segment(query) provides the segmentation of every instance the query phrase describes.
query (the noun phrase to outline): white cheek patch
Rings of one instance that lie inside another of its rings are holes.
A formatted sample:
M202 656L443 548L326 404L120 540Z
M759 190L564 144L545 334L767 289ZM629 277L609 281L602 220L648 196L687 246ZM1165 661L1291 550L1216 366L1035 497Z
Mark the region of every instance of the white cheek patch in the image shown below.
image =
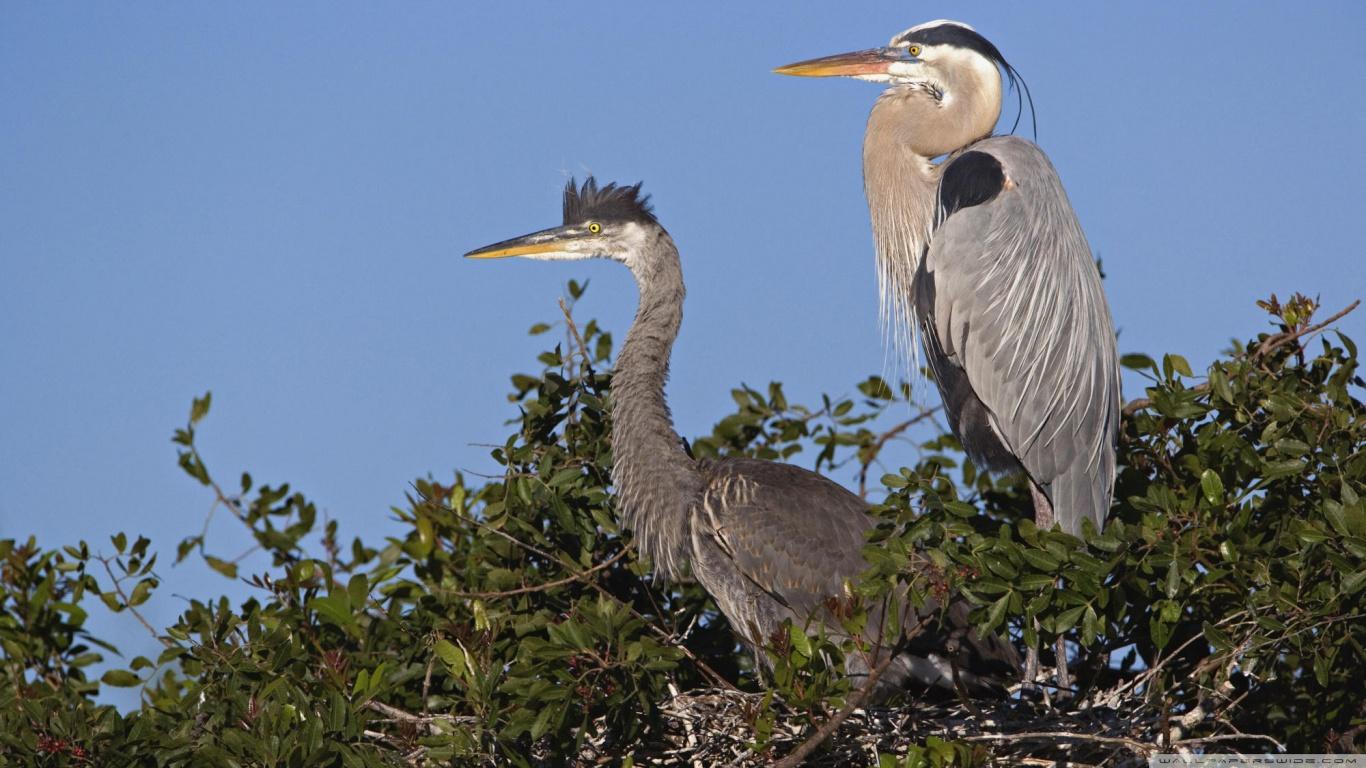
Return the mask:
M648 232L637 222L628 222L623 226L619 240L620 244L624 246L623 263L634 269L635 265L636 254L643 252L647 245Z
M888 74L897 79L905 80L912 79L923 74L925 70L925 64L918 62L909 62L897 61L892 63L888 67Z

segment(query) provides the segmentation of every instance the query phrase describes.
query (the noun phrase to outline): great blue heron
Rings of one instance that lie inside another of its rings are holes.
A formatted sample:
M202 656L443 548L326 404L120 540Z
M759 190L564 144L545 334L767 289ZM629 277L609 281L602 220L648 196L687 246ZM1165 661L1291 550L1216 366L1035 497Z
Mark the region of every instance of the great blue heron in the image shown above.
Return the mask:
M677 248L639 192L639 186L598 185L591 177L578 189L572 179L564 190L563 225L490 245L465 254L471 258L525 257L543 260L612 259L628 266L636 280L640 296L637 314L618 356L611 382L613 481L626 527L632 529L637 549L652 561L657 577L676 581L690 573L708 591L738 634L755 650L767 645L784 622L823 624L835 636L843 632L833 611L867 565L861 553L868 531L877 525L860 498L826 477L791 465L746 458L694 460L674 428L664 393L672 347L680 327L685 290ZM878 700L913 680L929 686L955 687L955 678L972 690L995 688L994 674L1014 668L1018 658L1010 645L970 630L964 603L952 603L941 619L932 601L920 618L908 609L905 625L920 630L896 658L887 663L873 694ZM847 671L853 677L868 674L873 657L850 654ZM881 612L874 611L869 623L869 637L881 638Z
M1087 518L1100 529L1109 511L1116 470L1115 445L1122 402L1115 335L1097 267L1056 171L1038 145L1016 136L991 136L1001 112L1002 69L1017 88L1017 73L994 45L966 24L942 19L910 28L892 38L886 47L804 61L776 69L781 74L816 77L845 76L888 85L871 110L863 146L864 181L873 227L884 321L898 350L914 357L913 337L918 329L951 425L971 459L989 470L1027 473L1038 523L1079 535Z

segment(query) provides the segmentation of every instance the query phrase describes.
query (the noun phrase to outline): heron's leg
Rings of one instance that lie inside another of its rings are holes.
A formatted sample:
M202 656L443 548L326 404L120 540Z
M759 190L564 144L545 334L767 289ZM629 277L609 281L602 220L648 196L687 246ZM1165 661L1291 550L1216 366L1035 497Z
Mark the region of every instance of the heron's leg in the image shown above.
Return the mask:
M1051 502L1031 479L1029 486L1035 510L1035 522L1037 527L1045 530L1053 528L1055 517ZM1056 683L1059 689L1060 696L1065 696L1067 691L1072 686L1068 665L1064 638L1059 636L1055 643L1056 665ZM1037 675L1038 652L1036 647L1028 650L1026 670L1031 660L1035 665L1034 671Z
M1056 638L1055 651L1057 660L1056 677L1059 698L1066 698L1069 694L1072 683L1068 667L1066 644L1063 635Z
M1033 690L1039 674L1039 653L1037 645L1032 645L1027 649L1022 678L1026 689Z
M1035 522L1038 528L1045 530L1051 529L1055 521L1052 505L1048 498L1031 479L1029 485L1035 511Z

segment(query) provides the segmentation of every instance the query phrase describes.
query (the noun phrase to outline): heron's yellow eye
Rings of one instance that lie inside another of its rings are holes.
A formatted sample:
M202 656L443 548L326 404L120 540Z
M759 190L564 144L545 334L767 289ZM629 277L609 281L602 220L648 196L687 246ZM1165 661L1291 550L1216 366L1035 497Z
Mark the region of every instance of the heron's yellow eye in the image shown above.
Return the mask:
M921 46L917 45L912 45L907 48L909 54L912 56L919 56L921 52Z
M587 226L589 232L593 234L597 234L601 232L602 228L601 224L594 222L590 222Z

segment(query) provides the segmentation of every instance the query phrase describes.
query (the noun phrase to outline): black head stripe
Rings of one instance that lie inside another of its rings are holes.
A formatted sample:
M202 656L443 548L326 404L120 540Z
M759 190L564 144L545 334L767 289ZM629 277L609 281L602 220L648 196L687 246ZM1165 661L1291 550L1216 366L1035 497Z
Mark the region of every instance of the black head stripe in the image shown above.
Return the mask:
M579 189L572 178L568 182L564 191L563 214L563 224L568 225L578 224L587 221L635 221L641 223L657 223L652 211L648 195L640 195L640 183L629 186L621 186L611 183L599 188L594 177L589 176Z
M1003 67L1009 67L999 49L979 33L966 27L955 24L942 24L914 31L900 38L899 42L904 44L917 43L924 46L947 45L975 51Z
M1007 62L997 47L979 33L960 24L941 23L936 25L909 32L896 39L895 44L902 45L918 44L924 46L947 45L977 52L1003 69L1012 88L1016 88L1018 113L1011 132L1015 130L1023 113L1023 99L1028 98L1031 114L1031 123L1035 122L1032 97L1027 86L1015 68ZM1033 130L1037 137L1037 124Z

